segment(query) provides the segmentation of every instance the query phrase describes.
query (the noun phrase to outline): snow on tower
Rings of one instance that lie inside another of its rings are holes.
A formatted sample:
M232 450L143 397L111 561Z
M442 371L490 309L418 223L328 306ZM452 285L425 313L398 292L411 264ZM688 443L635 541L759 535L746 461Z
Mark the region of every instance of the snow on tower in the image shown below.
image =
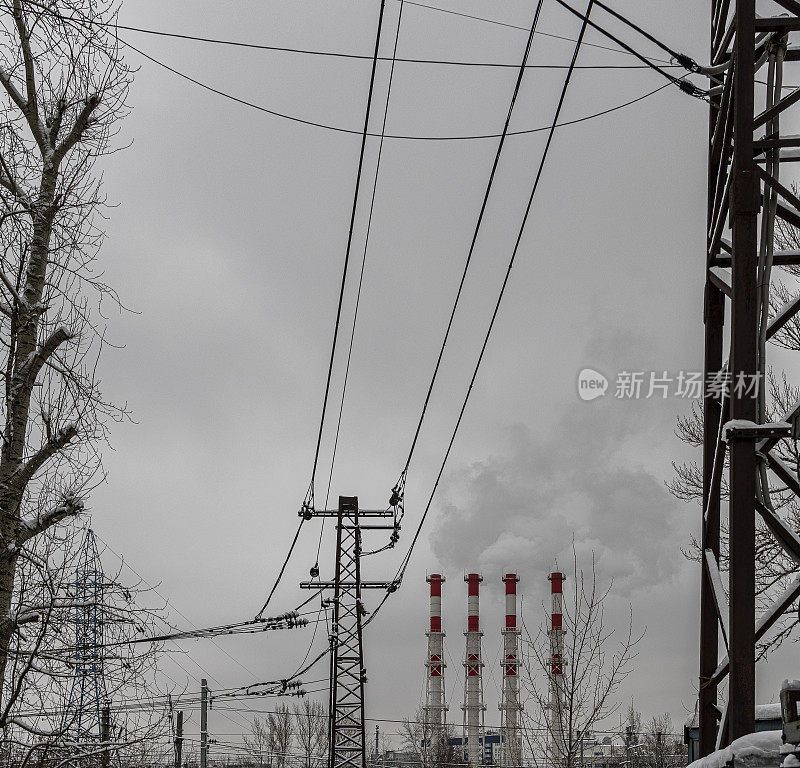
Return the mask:
M467 746L467 756L470 767L483 764L483 714L485 710L483 699L481 647L482 632L479 627L479 584L483 579L478 573L472 573L464 577L468 587L468 612L466 638L465 678L463 711L464 715L464 735Z
M519 714L522 708L519 701L518 672L518 639L520 632L517 626L517 605L516 598L518 577L514 572L503 575L502 580L505 584L505 606L506 610L505 625L501 632L503 636L504 654L501 664L502 670L502 699L499 705L501 713L501 764L506 767L521 766L521 738L519 734Z
M564 646L563 637L564 633L562 618L562 589L565 576L560 572L553 572L547 577L551 584L551 595L552 605L551 628L549 632L551 657L550 658L549 693L551 755L554 763L563 750L564 739L563 728L563 656Z
M426 691L425 720L430 726L432 736L441 736L447 710L445 695L444 672L446 666L444 659L443 639L445 634L442 630L442 602L441 598L442 588L445 578L439 574L432 574L426 579L430 586L430 625L427 633L428 643L426 666Z

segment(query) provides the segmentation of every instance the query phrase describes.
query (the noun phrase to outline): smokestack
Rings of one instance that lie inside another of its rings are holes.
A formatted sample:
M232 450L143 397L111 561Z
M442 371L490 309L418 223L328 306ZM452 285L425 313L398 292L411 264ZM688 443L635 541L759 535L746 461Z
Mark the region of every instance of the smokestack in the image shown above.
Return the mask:
M521 766L521 739L519 733L519 714L522 708L519 701L518 672L518 639L520 632L517 626L517 603L516 599L518 578L513 572L503 575L502 580L505 584L505 605L506 609L505 626L501 631L503 636L504 656L502 663L502 698L499 708L501 712L501 740L502 748L501 757L502 765L508 768L512 766Z
M550 663L550 697L549 701L550 713L550 729L552 758L554 763L564 751L564 742L563 723L564 717L563 706L563 652L562 589L565 576L560 572L553 572L548 577L551 584L551 628L549 633L551 654Z
M445 698L444 671L446 666L443 656L443 639L446 634L442 631L441 592L445 578L439 574L432 574L426 579L430 586L430 625L427 633L428 643L426 666L426 692L425 719L430 725L432 736L441 738L447 708Z
M479 574L473 573L464 577L468 587L468 612L466 638L464 705L464 727L468 761L471 766L481 765L483 761L483 749L482 738L484 705L483 700L481 646L482 633L479 626L479 583L483 580Z

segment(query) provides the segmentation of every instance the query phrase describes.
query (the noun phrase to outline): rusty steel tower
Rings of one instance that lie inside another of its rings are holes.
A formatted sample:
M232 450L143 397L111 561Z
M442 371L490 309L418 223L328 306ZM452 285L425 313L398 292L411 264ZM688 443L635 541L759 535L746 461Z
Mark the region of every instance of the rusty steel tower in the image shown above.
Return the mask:
M800 563L800 541L772 506L770 480L800 495L796 471L781 460L775 449L781 439L792 435L800 409L796 406L778 422L768 424L764 381L768 341L797 314L800 302L794 299L781 308L770 290L773 267L800 265L800 250L774 250L775 219L800 228L800 200L780 177L781 164L798 160L799 137L782 133L786 115L800 100L800 88L783 93L783 64L800 60L800 49L792 46L792 35L800 29L800 3L796 0L712 0L710 67L701 70L710 77L710 107L706 273L704 304L705 341L704 378L702 561L699 692L700 755L754 730L756 645L800 594L799 579L758 616L756 609L756 514L763 520L763 530ZM728 553L721 546L721 516L727 513ZM718 686L728 676L728 704L718 703ZM727 554L729 571L726 591L720 564ZM722 488L727 465L727 489Z

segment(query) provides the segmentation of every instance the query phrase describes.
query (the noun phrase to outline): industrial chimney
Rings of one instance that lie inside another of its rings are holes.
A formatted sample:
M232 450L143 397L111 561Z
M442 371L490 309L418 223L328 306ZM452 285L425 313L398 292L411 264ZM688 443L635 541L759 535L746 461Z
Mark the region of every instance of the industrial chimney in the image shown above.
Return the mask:
M442 738L447 709L445 698L444 671L446 666L443 653L443 639L445 634L442 630L442 602L441 598L442 588L445 578L439 574L432 574L426 579L430 586L430 625L427 633L428 643L426 666L426 689L425 720L429 725L431 738Z
M464 715L464 735L467 746L467 756L470 767L483 764L483 747L482 740L484 707L482 680L481 640L482 634L479 627L479 583L483 580L479 574L474 573L464 576L468 587L468 612L466 638L465 678L463 711Z
M507 573L501 578L505 585L505 625L501 632L503 636L504 655L501 663L502 671L502 698L499 708L501 712L501 764L507 768L514 766L521 766L521 739L519 733L519 714L522 708L519 701L518 670L518 639L520 632L517 626L516 584L520 581L515 573Z
M547 577L551 584L551 595L552 605L551 628L549 633L550 645L550 667L549 694L551 754L554 763L564 751L564 737L563 728L564 718L563 655L564 649L562 619L562 589L565 576L560 572L553 572Z

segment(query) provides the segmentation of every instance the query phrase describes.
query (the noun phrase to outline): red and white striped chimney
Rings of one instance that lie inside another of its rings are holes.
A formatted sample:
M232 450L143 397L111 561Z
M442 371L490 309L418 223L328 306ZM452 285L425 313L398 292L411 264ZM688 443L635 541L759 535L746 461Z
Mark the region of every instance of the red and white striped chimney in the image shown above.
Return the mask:
M507 573L501 578L505 585L505 626L502 631L504 648L504 657L502 663L502 699L499 707L501 711L501 741L502 745L501 764L508 767L521 765L521 742L518 718L521 707L519 701L518 674L518 639L520 632L517 626L517 584L520 578L514 573Z
M552 742L552 753L554 761L563 751L563 722L564 718L563 691L563 660L564 649L563 634L563 582L565 578L564 574L560 572L552 572L548 577L551 584L551 626L549 634L551 655L550 662L550 731Z
M468 604L467 631L465 632L466 642L464 704L464 727L468 761L471 766L481 765L483 761L482 728L483 715L485 708L483 701L481 645L482 634L479 624L479 587L482 577L475 572L464 576L467 584Z
M431 724L432 729L440 730L444 723L447 709L445 698L444 671L446 666L443 656L443 639L445 634L442 630L442 585L446 580L441 574L432 574L426 579L430 586L430 625L427 633L428 641L428 651L426 663L426 697L425 714L426 722Z

